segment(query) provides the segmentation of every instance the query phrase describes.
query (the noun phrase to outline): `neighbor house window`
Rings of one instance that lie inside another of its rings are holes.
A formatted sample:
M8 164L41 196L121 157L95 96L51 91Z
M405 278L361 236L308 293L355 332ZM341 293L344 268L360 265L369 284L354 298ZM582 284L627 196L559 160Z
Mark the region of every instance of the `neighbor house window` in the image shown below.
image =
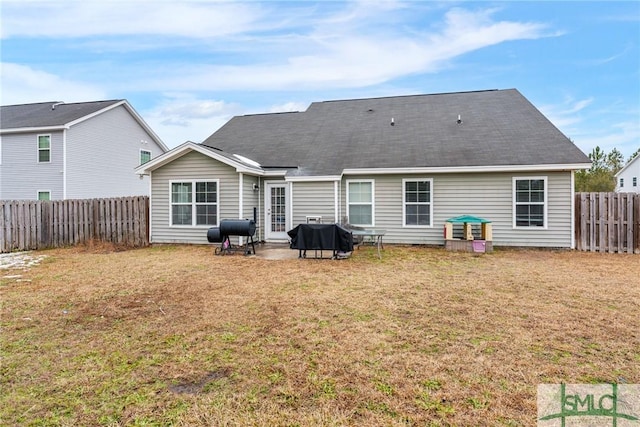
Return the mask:
M536 177L526 178L513 178L514 221L514 227L535 227L546 228L546 214L547 210L546 201L546 177Z
M38 191L37 196L38 200L43 201L47 201L51 200L51 195L50 191Z
M637 187L637 177L633 177L632 180L632 185L633 187Z
M218 223L218 181L189 181L187 182L172 182L170 186L171 190L171 225L202 226L216 226Z
M51 135L38 135L38 162L51 162Z
M432 226L432 179L426 179L412 180L406 179L403 182L403 196L404 226L423 226L425 227Z
M374 226L374 181L347 181L347 214L349 223L355 225L363 225Z
M140 150L140 165L144 164L150 161L151 159L151 155L152 155L151 151L145 150Z
M624 187L624 178L620 178L619 180L619 184L620 188Z

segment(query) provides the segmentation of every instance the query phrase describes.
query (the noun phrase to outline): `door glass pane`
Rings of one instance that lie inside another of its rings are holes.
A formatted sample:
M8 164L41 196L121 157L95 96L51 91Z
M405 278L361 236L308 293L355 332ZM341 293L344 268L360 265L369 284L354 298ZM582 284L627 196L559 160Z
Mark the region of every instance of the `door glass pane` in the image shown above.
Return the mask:
M271 232L286 232L286 206L285 187L271 187L270 193L271 203Z

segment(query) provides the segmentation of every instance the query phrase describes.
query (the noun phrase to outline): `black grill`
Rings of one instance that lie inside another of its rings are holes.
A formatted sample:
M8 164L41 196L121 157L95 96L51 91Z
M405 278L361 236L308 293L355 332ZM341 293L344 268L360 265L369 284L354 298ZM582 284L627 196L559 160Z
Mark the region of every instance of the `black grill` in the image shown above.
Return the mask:
M227 254L233 252L244 251L245 255L255 254L255 249L253 237L256 231L256 224L255 220L245 219L225 219L220 221L219 227L212 227L207 230L207 240L211 243L220 243L220 247L216 248L215 253L221 255ZM230 241L231 236L236 236L249 237L247 244L243 247L233 246Z

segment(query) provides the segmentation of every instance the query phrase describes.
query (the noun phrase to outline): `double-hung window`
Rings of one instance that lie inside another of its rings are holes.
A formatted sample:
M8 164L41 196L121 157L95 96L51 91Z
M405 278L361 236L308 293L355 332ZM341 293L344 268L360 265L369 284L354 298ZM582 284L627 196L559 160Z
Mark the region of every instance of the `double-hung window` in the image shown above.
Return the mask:
M635 177L632 177L632 185L633 187L637 187L637 177L633 176Z
M37 135L38 151L38 163L47 163L51 161L51 135Z
M366 181L347 181L347 214L349 223L354 225L363 226L374 226L374 180L368 180Z
M624 187L624 178L619 178L619 187L622 188Z
M514 227L523 228L536 227L543 228L547 227L547 177L513 177L513 214L514 212L513 223Z
M190 226L218 226L219 194L218 190L219 184L217 180L208 180L206 181L189 181L171 182L170 186L171 190L170 198L171 202L171 225Z
M403 225L407 227L432 227L432 179L403 179Z

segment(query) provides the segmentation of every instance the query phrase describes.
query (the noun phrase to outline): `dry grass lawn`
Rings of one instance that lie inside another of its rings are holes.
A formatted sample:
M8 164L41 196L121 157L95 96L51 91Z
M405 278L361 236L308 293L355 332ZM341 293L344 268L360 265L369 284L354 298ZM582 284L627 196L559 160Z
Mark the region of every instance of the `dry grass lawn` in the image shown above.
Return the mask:
M40 252L48 257L39 265L26 270L0 271L1 330L0 425L124 426L174 425L179 426L374 426L426 425L493 426L533 426L536 421L536 388L539 383L640 383L640 257L631 255L611 255L563 251L503 250L481 256L419 247L387 247L380 261L372 248L361 248L348 260L270 260L241 256L213 256L211 247L159 246L116 252L107 247L77 248Z

